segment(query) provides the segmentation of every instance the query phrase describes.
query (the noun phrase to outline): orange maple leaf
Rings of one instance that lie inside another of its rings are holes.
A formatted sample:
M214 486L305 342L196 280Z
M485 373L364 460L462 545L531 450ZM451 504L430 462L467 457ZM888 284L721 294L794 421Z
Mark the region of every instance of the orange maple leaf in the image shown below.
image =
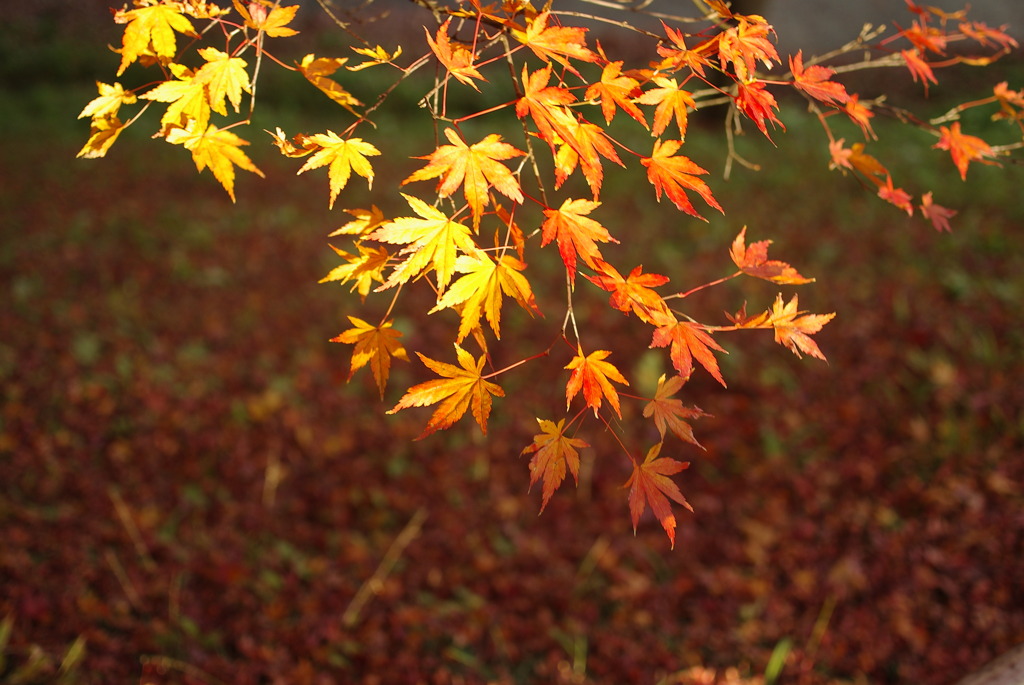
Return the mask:
M566 387L567 409L575 396L582 390L586 405L593 409L595 417L602 405L603 399L607 399L609 404L621 419L621 413L618 394L610 380L629 386L628 382L613 364L604 361L612 352L604 350L597 350L584 357L582 350L579 346L577 356L564 368L572 371Z
M556 117L565 119L564 127L570 138L559 147L555 157L556 188L559 188L566 179L575 169L578 163L581 167L586 180L593 193L595 199L599 196L603 179L602 157L620 165L624 166L605 130L601 127L586 121L581 117L574 119L570 115Z
M564 434L565 422L564 417L557 424L549 420L537 419L541 433L534 436L533 443L522 450L521 454L533 454L529 466L531 488L538 480L543 479L542 502L540 513L543 511L554 492L563 481L568 470L578 485L578 478L580 459L577 449L591 446L582 439L568 437Z
M471 87L479 92L479 88L472 79L486 81L473 64L475 57L471 49L464 45L450 40L447 31L452 19L449 17L439 28L436 35L436 41L432 39L429 32L425 28L427 42L435 55L452 76L462 83Z
M997 44L1004 50L1019 47L1018 42L1005 32L1008 26L1004 25L998 29L993 28L982 22L961 22L958 27L961 32L966 36L976 41L983 46L987 47L993 43Z
M931 68L922 58L920 54L917 50L904 50L900 53L909 70L915 83L920 80L924 88L926 94L928 90L928 81L937 85L937 81Z
M844 110L851 120L859 126L864 134L865 138L878 139L871 126L870 120L874 115L869 106L859 101L859 95L854 92L844 106Z
M351 289L359 293L361 299L365 301L373 282L383 282L383 271L390 256L386 249L357 243L358 255L354 255L331 245L336 254L346 262L332 269L319 283L339 281L343 284L349 281L355 281Z
M835 317L835 313L820 315L807 314L802 311L798 311L798 296L794 294L790 302L784 305L781 292L772 307L770 322L774 329L776 342L790 349L799 359L801 351L814 357L826 361L825 357L817 345L809 336L821 331L823 326Z
M663 443L659 442L649 450L643 462L639 463L634 459L632 474L624 486L630 488L628 501L635 533L641 516L649 504L655 516L659 521L669 538L674 549L676 520L671 510L670 498L692 512L693 510L675 483L669 477L689 467L689 462L682 462L666 457L658 458Z
M663 59L658 68L665 71L676 71L687 67L694 73L701 77L705 77L705 67L711 67L708 57L709 47L717 44L717 40L707 40L694 49L688 48L685 43L685 36L682 31L673 28L662 22L662 27L672 45L660 44L657 48L657 52Z
M646 128L647 124L643 114L632 100L642 94L638 83L635 79L621 74L622 61L607 63L602 72L601 80L589 86L586 92L586 99L600 99L602 112L608 125L612 120L618 107Z
M347 317L354 327L341 333L329 341L354 345L348 379L350 380L357 370L369 364L383 400L392 358L410 361L403 346L398 342L401 332L392 328L393 321L389 320L376 326L356 317Z
M483 209L490 203L488 189L492 187L516 203L522 203L524 199L519 182L510 170L499 161L523 155L524 152L507 143L502 142L499 134L488 134L482 141L468 146L453 129L447 128L444 133L452 144L439 146L431 155L419 158L429 160L428 165L412 174L401 183L403 184L442 176L438 191L439 197L450 197L460 185L464 185L464 196L471 209L474 220L474 228L478 229Z
M887 176L885 183L879 185L878 196L882 199L905 211L909 216L913 214L913 206L911 202L911 197L907 192L900 188L895 188L891 176Z
M940 140L933 147L937 149L949 151L954 163L959 171L963 181L965 180L968 167L971 162L978 162L998 165L997 162L984 159L995 154L987 143L979 137L962 133L959 122L954 122L951 127L940 126Z
M612 293L609 304L614 308L627 313L631 311L639 318L648 323L655 323L655 314L668 315L668 310L664 299L651 288L666 284L670 279L660 274L648 273L644 275L642 265L634 268L625 279L621 275L615 268L598 258L595 262L595 270L599 272L596 276L585 275L585 277L599 287Z
M932 222L934 228L938 231L952 232L949 220L958 213L957 212L937 204L933 203L933 194L930 190L922 196L919 207L923 216Z
M617 242L600 223L585 216L601 205L599 202L580 199L566 199L558 209L544 209L546 219L542 225L542 247L555 240L571 282L574 283L577 265L577 256L592 268L601 255L596 242Z
M731 63L738 80L745 82L752 78L758 61L762 62L766 69L770 69L773 62L780 62L779 57L775 47L767 37L774 29L760 15L735 15L739 23L720 34L718 48L720 63L724 70L727 63Z
M529 74L525 65L522 74L524 94L516 103L516 114L520 119L529 114L538 128L538 136L553 149L557 139L568 142L574 139L571 133L565 125L576 121L565 109L565 105L575 101L576 97L566 89L558 86L548 86L551 74L550 65Z
M567 58L572 58L587 62L595 62L599 57L585 46L585 36L587 29L580 27L548 26L548 22L551 16L549 12L544 11L527 20L527 26L525 31L513 27L512 34L514 38L531 49L537 56L546 61L554 60L574 73L578 75L577 71L569 62Z
M802 49L794 56L790 56L789 63L796 88L823 103L837 106L850 101L850 96L847 92L844 85L830 80L831 76L835 74L834 70L818 65L814 65L804 68L803 64Z
M768 121L785 131L785 127L773 110L778 110L778 105L776 99L766 88L765 84L759 80L749 83L739 82L737 92L734 101L737 108L753 121L761 132L771 141L765 122Z
M504 397L504 392L500 386L483 378L482 371L486 361L486 354L475 361L470 353L455 344L459 366L433 360L417 352L417 355L426 366L442 378L428 381L410 388L397 404L386 413L393 414L405 408L426 406L440 403L417 440L422 439L436 431L450 427L469 410L485 435L492 402L491 396Z
M731 244L730 255L735 263L745 274L780 284L806 284L816 280L803 277L790 264L780 261L768 260L767 256L768 246L773 242L770 240L758 241L746 246L745 241L746 225Z
M655 188L657 198L660 202L662 191L672 200L676 207L690 215L705 221L707 220L696 211L683 190L688 189L698 193L708 205L724 214L724 210L714 198L708 185L695 175L700 174L708 174L706 170L694 163L686 156L673 156L681 146L680 141L668 140L663 143L659 138L655 143L651 158L641 158L641 162L647 169L648 178Z
M648 418L653 417L655 424L663 440L668 430L684 441L700 446L694 435L692 427L685 419L696 419L707 415L697 407L685 407L680 400L671 397L682 387L685 382L683 378L677 375L667 380L665 374L661 374L654 397L643 409L643 417Z
M688 110L697 108L695 102L690 92L678 86L676 80L661 76L654 76L652 80L659 87L648 90L641 95L638 101L648 105L657 105L654 115L652 130L652 135L661 136L674 116L679 128L681 141L685 139L688 122Z
M726 386L716 359L712 350L727 353L701 325L687 321L675 321L673 317L654 331L650 348L670 347L670 358L676 371L686 380L692 375L694 358L722 385Z

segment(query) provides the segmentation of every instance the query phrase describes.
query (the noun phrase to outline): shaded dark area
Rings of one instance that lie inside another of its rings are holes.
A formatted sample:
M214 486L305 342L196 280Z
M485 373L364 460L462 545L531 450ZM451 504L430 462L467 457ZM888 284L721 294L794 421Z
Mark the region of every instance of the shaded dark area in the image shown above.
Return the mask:
M694 463L678 480L697 513L681 515L675 552L649 515L632 535L620 458L591 449L592 476L557 493L541 517L521 449L535 432L534 412L555 409L564 385L522 378L513 401L498 401L486 440L470 422L416 443L428 411L384 415L401 388L423 379L419 365L398 365L387 402L380 403L366 371L346 386L350 348L326 342L364 311L346 289L315 283L333 264L325 237L343 215L326 211L327 180L294 175L295 166L252 148L269 179L239 178L237 207L177 149L127 134L105 161L74 161L87 127L69 124L91 93L88 81L65 91L10 81L27 109L0 145L2 231L0 269L0 617L14 617L3 680L40 650L53 661L37 682L48 682L68 645L83 636L87 651L71 682L218 683L432 682L703 683L716 668L723 682L756 682L779 644L791 645L780 683L949 683L1024 639L1024 354L1020 169L972 168L967 186L916 148L892 147L908 169L960 211L953 235L942 235L878 202L847 179L819 172L828 162L809 120L795 112L779 142L779 169L711 183L728 214L709 225L688 221L641 189L610 180L606 203L623 217L621 257L694 285L729 273L728 243L744 223L752 239L773 238L773 253L820 281L799 291L802 308L839 314L817 338L830 363L795 359L767 335L725 338L727 391L696 374L683 398L715 416L694 424L705 450L668 442L674 456ZM776 286L746 283L695 303L695 316L717 320L748 298L752 309L772 301ZM635 374L659 358L611 310L593 329L610 349L636 350ZM406 314L399 323L419 350L449 349L452 320ZM375 189L407 174L381 162ZM562 316L557 304L545 304L547 337ZM693 144L722 149L711 129ZM601 311L607 294L585 298L583 305ZM347 207L370 201L356 185Z

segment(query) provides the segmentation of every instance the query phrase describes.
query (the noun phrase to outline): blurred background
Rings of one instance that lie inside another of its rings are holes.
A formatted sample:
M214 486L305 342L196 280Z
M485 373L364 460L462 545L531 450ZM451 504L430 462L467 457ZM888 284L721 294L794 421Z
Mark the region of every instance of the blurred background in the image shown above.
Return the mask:
M704 450L670 440L662 454L693 463L677 480L696 513L680 512L675 551L648 513L634 537L627 510L624 460L606 447L584 451L584 479L561 487L541 517L522 450L560 393L561 358L503 384L514 401L497 401L486 440L469 421L417 443L428 411L384 415L406 386L424 379L420 364L397 364L383 403L365 370L347 384L350 348L327 341L349 326L346 316L378 317L387 305L317 281L336 263L326 235L350 218L340 210L377 204L388 213L407 210L394 189L435 146L429 116L415 104L429 84L410 82L361 134L382 148L372 193L356 178L329 213L326 178L279 156L263 129L312 132L345 127L352 119L305 82L267 70L254 123L241 133L267 179L239 174L236 203L180 149L149 139L157 119L144 119L124 134L105 160L75 160L89 129L76 115L117 70L119 35L104 2L37 2L7 8L0 40L0 174L0 622L0 682L52 682L65 659L65 682L224 683L432 682L703 683L951 683L1024 639L1024 330L1019 321L1024 279L1020 165L971 166L965 183L931 136L876 117L874 152L907 190L958 210L950 235L881 202L852 178L828 171L828 141L800 101L779 99L786 130L772 131L774 147L749 126L738 148L763 171L736 168L727 182L721 115L699 112L687 139L687 154L710 171L709 182L727 213L699 223L658 202L637 170L608 169L601 213L622 244L607 252L619 265L669 275L680 289L729 274L728 244L745 224L748 240L773 239L772 253L818 281L798 290L801 308L838 315L816 338L830 362L795 358L766 334L723 337L726 391L698 371L680 396L712 415L693 424ZM784 45L827 48L857 35L862 20L911 19L902 2L773 2L764 7ZM1020 53L990 69L941 71L928 96L902 72L858 81L864 99L888 91L891 102L936 117L958 102L986 97L1000 80L1024 88ZM638 394L650 394L667 362L606 307L606 293L581 288L578 312L596 315L585 335L616 353ZM348 38L306 1L297 24L305 33L272 48L287 64L305 54L348 55ZM743 281L692 298L695 319L724 322L722 310L769 307L779 287ZM437 356L451 342L451 312L420 317L413 298L396 321L410 347ZM559 295L541 297L545 320L514 319L526 347L498 352L506 363L547 345L562 314ZM409 59L422 54L427 12L409 10L377 20L389 49L406 22ZM1014 140L1014 128L972 110L963 129L994 144ZM973 2L979 20L1024 26L1019 2ZM506 101L506 95L452 88L450 105L467 110ZM342 77L356 95L371 102L381 83L373 69ZM533 246L536 261L557 281L557 258ZM136 87L155 77L132 67L122 81ZM621 121L614 132L643 142L647 134ZM861 132L835 125L851 144Z

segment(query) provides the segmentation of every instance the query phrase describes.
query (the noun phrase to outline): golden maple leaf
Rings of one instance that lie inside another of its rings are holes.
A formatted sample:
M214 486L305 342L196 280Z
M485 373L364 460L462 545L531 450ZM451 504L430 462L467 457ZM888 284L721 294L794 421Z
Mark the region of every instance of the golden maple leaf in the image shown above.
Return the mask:
M174 127L188 128L204 131L209 123L211 111L208 92L204 83L196 79L194 73L183 65L173 64L169 66L176 79L162 82L139 97L160 102L168 103L168 107L161 119L161 123L166 131Z
M773 305L770 322L775 332L775 341L791 350L797 357L801 357L800 351L826 362L825 356L810 336L820 331L822 327L835 317L835 312L822 315L807 314L803 311L798 311L798 296L794 294L790 302L784 305L782 296L780 292Z
M541 433L534 436L533 442L522 450L521 454L534 453L529 465L531 486L543 478L541 513L554 492L564 480L567 469L578 484L580 459L577 449L590 446L584 440L565 436L565 419L563 418L556 423L549 420L537 419Z
M353 107L362 105L362 103L338 83L329 77L348 61L347 58L316 58L313 53L305 55L297 66L299 70L307 80L329 97L354 115L359 116Z
M91 117L98 118L116 117L121 105L131 105L137 101L135 94L130 91L125 91L120 83L115 83L111 85L96 81L99 95L88 103L77 118Z
M174 31L194 37L198 35L190 21L172 4L157 4L130 10L121 9L115 15L115 22L120 23L127 23L123 37L123 46L120 51L122 58L117 74L121 75L129 65L151 50L159 58L170 60L174 58L177 48Z
M94 117L91 123L90 136L86 143L75 157L90 159L103 157L126 126L115 116L105 116L103 117Z
M252 162L240 148L249 143L231 132L218 129L214 124L204 131L197 131L198 126L194 122L187 128L173 127L165 139L172 144L181 144L192 153L193 160L199 172L208 167L216 179L220 182L234 202L235 198L234 189L234 165L256 174L261 177L265 176Z
M436 431L450 427L470 409L474 418L485 435L492 403L491 396L504 397L504 391L500 386L483 378L482 371L487 358L484 354L475 362L471 354L455 344L459 366L436 361L417 352L417 355L426 366L442 378L428 381L410 388L397 404L386 413L393 414L405 408L427 406L440 403L428 422L423 432L417 439L421 439Z
M372 167L366 157L380 155L379 150L373 145L358 138L343 139L329 129L327 133L305 136L305 142L320 147L305 163L297 173L329 165L330 195L329 207L332 208L338 194L346 186L352 171L368 180L368 186L372 186L374 175Z
M246 26L263 32L270 37L285 37L295 35L299 32L286 26L294 19L294 17L300 5L282 7L275 4L265 3L258 4L250 3L251 12L238 0L233 0L234 7L244 19Z
M195 73L194 80L206 85L210 108L221 115L227 115L225 100L229 101L237 114L241 101L242 92L251 93L250 81L245 69L247 65L241 58L233 57L212 47L198 49L198 53L208 62Z
M386 387L392 358L409 361L407 353L402 345L398 342L401 332L392 328L393 321L389 320L375 326L357 317L349 316L347 317L354 327L345 331L330 340L332 341L354 345L350 368L349 381L357 370L369 364L382 398Z
M356 246L360 254L354 255L331 245L332 249L347 263L334 267L319 283L338 281L345 283L351 280L355 281L352 290L357 291L364 302L368 294L373 282L383 282L383 270L389 258L389 254L386 249L379 247L365 246L359 242Z
M567 408L575 396L582 390L587 406L593 409L595 416L602 405L602 400L607 399L617 415L621 416L618 394L610 380L629 386L628 382L613 364L604 361L612 352L604 350L597 350L584 357L582 349L578 345L577 354L565 368L572 371L566 388Z

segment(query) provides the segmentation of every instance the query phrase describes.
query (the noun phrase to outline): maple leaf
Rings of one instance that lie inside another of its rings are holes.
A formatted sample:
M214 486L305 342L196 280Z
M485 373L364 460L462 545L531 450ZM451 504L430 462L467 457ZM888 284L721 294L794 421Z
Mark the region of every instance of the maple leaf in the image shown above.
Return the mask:
M475 56L471 50L464 45L450 40L447 32L451 21L450 16L439 28L436 35L436 41L432 39L429 32L425 28L427 42L437 58L453 77L462 83L471 87L479 92L479 88L472 79L486 80L473 65Z
M767 37L772 28L763 18L757 15L742 16L736 15L739 23L720 34L718 45L720 64L724 70L727 63L731 63L738 80L744 82L751 80L758 61L762 62L766 69L771 69L772 63L780 60L775 47Z
M173 64L169 67L177 80L163 82L140 96L141 98L165 103L169 105L160 122L166 127L188 127L194 121L196 130L205 130L209 123L211 111L208 92L204 83L196 79L193 73L183 65Z
M481 314L485 315L496 337L500 340L500 316L503 293L514 298L525 309L532 314L539 313L532 290L526 278L520 273L527 265L510 255L503 255L496 261L480 250L472 254L460 256L456 261L455 271L466 274L452 284L429 313L462 304L461 319L457 342L461 342L470 332L479 326Z
M611 382L614 381L628 386L629 384L613 364L604 361L612 352L604 350L597 350L584 357L582 350L579 346L577 354L565 368L572 371L566 387L567 409L575 396L582 390L586 405L593 409L596 417L604 399L606 399L621 419L621 412L618 394Z
M689 467L689 462L682 462L666 457L659 458L662 442L650 448L642 464L634 461L632 474L624 486L630 488L628 501L635 533L640 519L648 504L668 536L674 549L676 520L671 510L670 498L692 512L693 510L682 494L678 487L669 477Z
M307 54L297 66L299 70L307 80L332 100L354 115L359 116L353 108L363 104L334 80L329 77L347 62L347 58L316 58L314 54Z
M116 117L121 106L134 104L137 100L134 93L124 90L120 83L110 85L97 81L96 83L99 95L88 103L77 118L91 117L103 119L109 117Z
M570 64L567 58L572 58L587 62L595 62L599 57L585 46L585 28L577 27L548 26L549 12L543 11L531 19L527 19L527 26L525 31L513 27L511 32L514 38L531 49L539 57L547 62L554 60L579 76L578 71Z
M409 361L407 353L403 346L398 342L401 332L392 328L393 321L389 320L376 326L356 317L347 317L354 327L341 333L329 341L354 345L348 379L351 380L356 371L368 364L369 365L383 400L384 394L389 375L392 358Z
M812 315L798 310L798 296L794 294L789 303L784 305L781 292L772 307L770 322L775 330L775 341L791 350L797 357L801 357L801 351L811 356L826 361L825 357L810 336L820 331L822 327L835 317L835 313L820 315Z
M352 235L363 236L373 231L383 224L385 220L383 213L376 205L372 205L370 210L362 209L350 209L342 210L356 218L346 223L328 235L329 238L338 235Z
M290 140L281 128L277 127L274 133L267 131L273 138L273 142L282 155L293 158L300 158L308 155L317 150L319 146L309 140L308 136L304 134L297 134Z
M295 35L299 32L286 26L294 19L299 5L283 7L276 5L271 6L268 13L267 8L255 3L250 3L251 12L238 0L232 0L235 8L239 13L248 27L263 32L270 37L286 37Z
M957 212L937 204L933 203L933 194L930 190L922 196L919 207L923 216L932 222L934 228L938 231L952 232L949 220L958 213Z
M579 163L596 200L599 195L603 179L601 156L624 167L604 129L581 118L574 119L566 114L564 127L571 137L559 147L555 157L556 188L558 189Z
M469 255L478 249L472 239L469 227L451 220L448 216L417 198L403 194L412 209L420 218L400 217L386 223L365 237L366 240L405 245L398 256L407 256L405 260L396 266L387 280L378 290L389 288L419 276L429 268L433 268L437 275L439 293L443 292L451 280L455 267L457 249Z
M641 163L646 167L649 181L654 185L659 203L663 192L672 200L676 207L690 215L705 221L707 220L697 212L685 194L684 189L688 189L698 193L710 207L725 213L713 196L708 185L695 175L709 173L685 156L673 157L682 144L678 141L668 140L663 143L659 138L655 143L651 158L641 158Z
M871 126L870 120L874 115L870 108L866 104L859 102L859 94L851 94L849 99L844 106L844 110L851 120L858 125L861 129L865 138L878 139Z
M319 283L338 281L345 283L352 280L356 281L351 289L357 291L364 302L374 281L384 283L383 271L389 258L387 250L383 248L367 246L359 243L356 246L360 254L354 255L330 245L333 249L346 263L333 268Z
M846 103L850 100L850 96L843 85L830 80L831 76L835 74L834 70L818 65L814 65L804 68L803 64L802 49L794 56L790 56L789 63L793 78L795 87L813 98L823 103L837 106Z
M522 81L524 85L524 95L516 101L516 114L520 118L530 115L537 127L539 137L553 149L557 138L567 142L573 139L571 132L566 128L566 124L576 121L565 110L564 106L576 100L575 96L564 88L556 86L548 86L552 68L548 66L529 74L524 64L522 75Z
M685 407L680 400L671 397L682 387L685 382L683 378L677 375L667 380L664 373L659 378L654 398L643 408L643 417L648 418L653 417L656 426L663 440L668 430L683 440L700 446L694 435L692 427L685 419L696 419L707 415L697 407Z
M578 485L578 478L580 459L577 449L591 446L581 439L564 436L564 417L557 424L549 420L537 419L541 433L534 436L533 443L522 450L521 454L533 454L529 466L531 487L539 480L543 479L542 502L540 513L543 511L554 492L563 481L568 470Z
M688 48L685 43L685 36L682 31L673 28L662 22L662 27L672 45L659 44L656 51L663 58L658 70L675 71L686 68L701 77L705 77L705 67L711 67L706 48L713 44L717 45L717 41L707 41L695 49Z
M958 26L959 30L966 36L976 41L983 46L988 47L994 43L999 45L1003 50L1019 47L1018 42L1006 33L1007 26L1003 25L999 29L993 28L982 22L961 22Z
M413 386L387 414L393 414L405 408L427 406L441 402L417 440L422 439L436 431L450 427L469 410L485 435L492 403L491 396L504 397L504 392L500 386L483 378L482 370L486 360L486 354L475 361L470 353L455 344L459 366L436 361L417 352L417 356L432 371L442 377Z
M488 134L482 141L468 146L453 129L447 128L444 133L452 144L439 146L430 156L419 158L429 160L428 165L410 175L401 184L443 176L437 192L440 197L450 197L460 185L464 185L464 196L471 209L474 220L474 228L478 229L483 209L490 203L488 189L492 187L516 203L522 203L524 199L519 182L510 170L499 161L524 155L524 152L507 143L502 142L499 134Z
M766 120L785 131L785 127L773 110L778 110L778 105L774 96L766 89L766 85L761 80L749 83L738 82L737 94L734 99L735 104L739 110L752 120L765 137L771 140L766 127Z
M913 206L911 202L911 196L906 192L900 188L894 188L891 176L887 176L885 183L879 185L878 196L882 199L907 212L908 216L913 215Z
M985 141L978 137L962 133L959 122L954 122L951 127L939 126L940 140L933 147L937 149L949 151L955 165L960 173L962 180L966 180L966 174L970 163L975 161L987 164L999 164L984 158L994 156L992 149Z
M105 116L103 117L94 117L91 122L90 135L86 143L76 156L78 158L94 159L104 157L117 138L126 126L115 116Z
M353 171L368 180L368 187L372 187L374 175L372 167L366 157L380 155L379 150L373 145L358 138L343 139L329 129L326 134L316 134L306 137L307 142L317 145L320 149L311 156L298 171L296 174L329 165L330 195L329 207L332 208L339 193L346 185Z
M768 246L773 242L769 240L759 241L746 246L745 241L746 225L731 244L730 255L735 263L745 274L780 284L805 284L815 281L801 276L790 264L780 261L768 260L767 256Z
M600 256L596 242L617 242L600 223L587 217L593 210L600 206L600 202L578 199L566 199L558 209L544 209L546 219L542 225L542 247L555 240L571 281L574 285L578 257L593 268Z
M911 73L914 83L920 80L924 88L926 95L928 90L928 81L937 85L937 81L931 68L921 57L920 53L916 50L905 50L900 53Z
M642 265L633 268L625 280L615 268L598 258L595 262L595 268L598 272L596 276L585 275L586 278L602 289L611 292L610 303L615 309L628 313L632 311L637 317L648 323L655 323L655 314L668 315L668 310L664 299L651 288L666 284L670 279L660 274L648 273L644 275Z
M350 48L355 52L370 58L369 60L353 66L345 67L351 71L358 71L377 65L389 63L398 58L402 53L402 47L399 45L393 53L388 53L381 45L376 45L375 48L364 48L354 47Z
M671 79L663 76L654 76L652 81L660 87L650 89L642 94L638 101L643 104L652 105L657 105L654 115L652 130L653 136L661 136L670 122L674 117L679 128L681 141L685 140L687 130L689 109L695 109L696 105L691 93L679 87L675 79Z
M713 351L727 352L715 342L710 333L698 324L685 321L676 321L670 318L667 323L655 329L650 348L670 347L670 358L676 370L682 378L688 380L692 373L694 358L720 383L726 386Z
M263 173L256 167L240 148L249 143L231 132L219 129L214 124L204 131L195 131L198 127L194 122L187 128L173 128L165 139L172 144L181 144L192 153L193 160L199 172L208 167L228 193L232 201L235 202L234 185L234 165L264 178Z
M632 78L621 74L622 61L606 63L602 71L601 80L589 86L584 97L588 99L600 99L602 112L608 124L613 120L616 111L616 107L620 108L639 123L648 128L644 115L634 103L632 99L641 95L638 82Z
M212 47L198 49L198 54L208 61L196 73L194 79L198 82L206 85L211 109L222 115L227 115L225 100L229 100L237 114L239 110L242 92L251 93L249 78L245 70L246 62L239 58L233 57Z
M119 77L128 66L150 50L159 58L171 60L178 50L174 31L193 37L198 35L190 21L175 6L168 4L158 4L129 10L121 9L115 15L115 22L120 23L127 23L123 37L123 46L120 52L122 59L117 72Z

